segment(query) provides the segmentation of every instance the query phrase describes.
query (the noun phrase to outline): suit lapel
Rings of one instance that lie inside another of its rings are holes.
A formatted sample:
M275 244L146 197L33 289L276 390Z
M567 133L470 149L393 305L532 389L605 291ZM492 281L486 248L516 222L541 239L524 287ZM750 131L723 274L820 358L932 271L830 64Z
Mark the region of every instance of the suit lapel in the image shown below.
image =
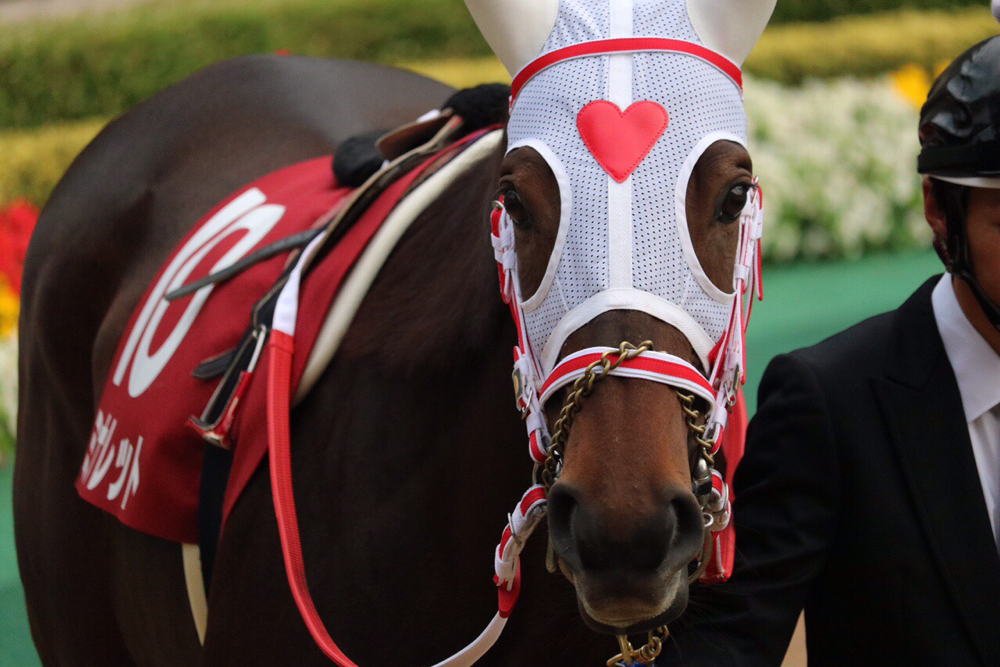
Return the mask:
M963 620L969 630L984 663L1000 665L1000 563L982 491L958 388L934 319L930 296L937 279L928 282L898 311L884 378L874 378L873 385L934 558Z

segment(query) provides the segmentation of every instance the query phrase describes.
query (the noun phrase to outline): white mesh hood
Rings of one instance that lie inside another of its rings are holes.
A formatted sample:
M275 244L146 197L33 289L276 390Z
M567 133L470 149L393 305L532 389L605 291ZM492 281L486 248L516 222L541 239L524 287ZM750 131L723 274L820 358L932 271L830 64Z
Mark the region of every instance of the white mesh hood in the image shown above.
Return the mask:
M582 57L560 62L540 72L523 87L515 101L508 126L508 151L531 145L546 159L560 184L563 213L554 251L539 291L522 299L528 341L545 375L554 367L565 337L604 311L619 309L642 310L681 329L704 361L711 347L721 338L730 318L732 296L716 289L702 271L691 245L684 212L688 177L701 154L717 140L746 141L746 120L740 87L726 74L701 58L681 53L642 52ZM685 0L561 0L555 27L539 55L584 42L625 37L656 37L701 43L689 20ZM669 116L669 124L644 159L624 182L617 182L587 148L576 123L584 106L605 99L625 111L634 103L647 100L662 106Z

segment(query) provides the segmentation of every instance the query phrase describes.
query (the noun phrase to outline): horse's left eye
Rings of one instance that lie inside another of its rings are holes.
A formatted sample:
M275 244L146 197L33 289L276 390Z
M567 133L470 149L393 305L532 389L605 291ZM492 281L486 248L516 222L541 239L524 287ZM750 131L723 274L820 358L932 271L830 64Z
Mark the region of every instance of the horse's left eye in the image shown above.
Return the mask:
M517 192L511 188L503 191L505 209L508 215L514 223L515 227L525 230L531 228L531 217L526 207Z
M737 221L746 205L750 190L750 186L744 183L733 185L720 201L716 214L716 220L721 223L726 224L730 224Z

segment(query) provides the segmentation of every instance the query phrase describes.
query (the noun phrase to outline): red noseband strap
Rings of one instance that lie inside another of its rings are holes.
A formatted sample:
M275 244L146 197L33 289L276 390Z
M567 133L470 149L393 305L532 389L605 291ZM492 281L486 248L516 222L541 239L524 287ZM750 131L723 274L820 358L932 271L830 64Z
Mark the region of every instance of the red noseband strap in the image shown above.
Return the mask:
M742 73L740 67L724 56L698 44L681 40L651 37L633 37L590 41L549 52L526 65L515 77L512 84L511 101L512 108L523 87L534 77L549 67L564 61L583 57L624 53L653 52L686 54L702 59L725 73L742 90Z
M715 405L716 391L701 372L688 362L676 356L660 352L648 351L637 357L626 361L620 366L610 371L610 375L653 381L692 393L706 400L711 406ZM542 406L557 390L574 382L585 374L587 368L592 364L601 360L603 354L616 348L595 347L585 349L568 356L556 366L543 384L540 394L540 402ZM618 360L618 355L610 355L608 360L613 363Z

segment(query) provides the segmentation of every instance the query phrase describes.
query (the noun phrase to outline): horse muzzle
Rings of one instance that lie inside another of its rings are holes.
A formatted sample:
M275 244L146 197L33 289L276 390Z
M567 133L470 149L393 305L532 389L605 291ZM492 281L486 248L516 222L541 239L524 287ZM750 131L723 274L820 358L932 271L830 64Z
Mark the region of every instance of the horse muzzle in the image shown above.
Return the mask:
M562 481L550 489L548 522L553 553L565 575L575 586L582 616L588 625L599 632L615 634L643 632L670 622L682 613L687 604L688 564L699 555L703 542L703 524L701 510L693 495L685 489L665 490L658 505L640 522L631 517L620 523L597 510L581 491ZM620 530L622 525L632 526L627 531Z

